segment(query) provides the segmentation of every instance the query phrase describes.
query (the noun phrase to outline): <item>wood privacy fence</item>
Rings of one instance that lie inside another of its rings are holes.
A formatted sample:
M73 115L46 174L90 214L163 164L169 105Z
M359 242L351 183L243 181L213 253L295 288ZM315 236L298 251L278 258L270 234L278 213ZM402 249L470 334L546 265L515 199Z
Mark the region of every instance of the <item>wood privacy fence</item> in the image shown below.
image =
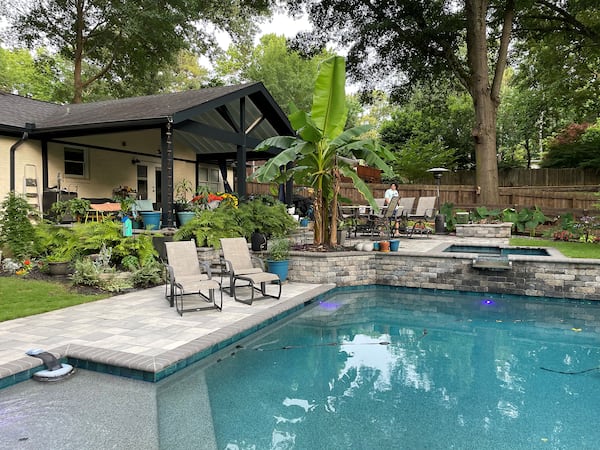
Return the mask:
M600 170L596 169L583 169L575 168L553 169L548 168L542 169L530 169L517 168L513 169L499 169L499 186L506 187L539 186L587 186L600 185ZM444 172L442 179L442 183L446 185L475 185L475 171ZM418 182L424 184L431 183L431 177Z
M600 214L600 210L595 204L600 202L598 194L598 186L591 186L552 186L500 187L500 205L483 205L489 208L502 208L513 207L517 209L538 207L547 215L557 215L570 212L576 215L591 214ZM471 209L481 205L479 201L476 187L472 185L451 185L441 184L439 188L440 204L451 203L457 208L466 209ZM402 184L397 187L401 197L437 196L437 186L433 184ZM348 198L354 204L366 204L366 202L351 183L343 183L340 193L342 197ZM248 183L248 194L271 194L269 185L257 183ZM375 198L382 198L389 184L372 183L368 185ZM303 196L302 188L296 188Z

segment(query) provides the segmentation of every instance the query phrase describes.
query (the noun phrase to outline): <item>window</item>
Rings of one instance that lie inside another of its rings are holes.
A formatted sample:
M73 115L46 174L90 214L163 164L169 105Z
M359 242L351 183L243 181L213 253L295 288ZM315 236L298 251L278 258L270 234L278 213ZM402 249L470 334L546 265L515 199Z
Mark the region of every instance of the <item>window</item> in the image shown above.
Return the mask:
M84 178L88 176L87 151L83 149L64 147L64 161L65 171L64 169L65 176L74 177L79 177Z
M202 186L207 186L211 192L219 192L223 190L221 180L220 172L218 168L214 168L200 167L198 170L198 184Z

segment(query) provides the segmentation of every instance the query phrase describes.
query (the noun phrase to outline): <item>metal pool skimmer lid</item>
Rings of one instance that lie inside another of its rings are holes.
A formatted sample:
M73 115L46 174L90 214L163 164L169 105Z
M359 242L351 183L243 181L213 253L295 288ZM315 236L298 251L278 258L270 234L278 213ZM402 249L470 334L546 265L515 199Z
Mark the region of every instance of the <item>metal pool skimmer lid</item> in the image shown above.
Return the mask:
M47 369L33 373L33 378L38 381L46 382L63 380L71 376L75 371L72 365L64 363L60 363L56 357L48 352L41 349L31 349L26 352L27 355L41 359Z

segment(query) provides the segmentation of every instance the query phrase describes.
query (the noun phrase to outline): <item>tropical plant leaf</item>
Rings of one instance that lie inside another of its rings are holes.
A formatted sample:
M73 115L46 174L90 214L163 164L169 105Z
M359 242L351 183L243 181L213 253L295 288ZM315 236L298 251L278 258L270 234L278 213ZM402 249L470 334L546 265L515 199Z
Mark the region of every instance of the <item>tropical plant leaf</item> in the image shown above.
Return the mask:
M343 132L346 123L348 110L346 103L345 90L345 58L338 56L334 56L325 60L321 63L315 84L313 96L313 103L311 113L312 119L317 127L321 130L323 135L329 139L331 139Z

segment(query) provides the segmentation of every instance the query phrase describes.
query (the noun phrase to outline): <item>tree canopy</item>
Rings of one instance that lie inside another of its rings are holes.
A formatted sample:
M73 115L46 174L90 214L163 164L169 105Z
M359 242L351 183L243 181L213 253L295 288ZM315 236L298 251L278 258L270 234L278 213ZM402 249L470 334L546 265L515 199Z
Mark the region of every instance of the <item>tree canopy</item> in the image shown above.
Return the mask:
M244 44L231 45L224 55L217 59L216 70L218 76L228 82L235 83L249 81L261 81L273 96L286 114L291 113L290 104L294 104L298 109L308 110L312 102L312 88L317 75L319 63L332 55L329 51L323 50L310 57L306 57L288 47L286 37L273 34L268 34L261 37L260 41L254 48Z
M215 46L215 36L210 30L222 30L228 32L236 42L251 37L256 30L255 17L269 14L270 0L235 0L227 3L214 0L173 0L166 4L150 0L116 2L103 0L43 0L39 1L3 2L1 11L11 24L7 36L14 36L13 44L22 43L31 48L42 46L55 49L64 59L72 63L73 103L83 102L87 92L101 80L109 91L120 92L112 88L124 85L135 89L144 95L143 89L152 90L154 78L159 72L175 62L180 50L192 49L197 53L205 53Z
M509 52L514 29L519 40L531 46L537 34L568 41L572 49L586 40L595 40L598 17L598 5L590 0L575 0L571 2L557 3L545 0L528 0L518 3L513 0L467 0L458 3L448 0L399 0L383 2L365 2L361 0L287 0L291 10L306 8L313 23L314 32L309 41L320 43L332 40L348 48L349 72L353 78L370 85L375 84L394 91L396 98L404 98L417 81L450 78L457 81L471 97L475 114L471 132L476 152L477 183L481 188L480 202L491 204L498 203L496 121L505 69L509 61Z

